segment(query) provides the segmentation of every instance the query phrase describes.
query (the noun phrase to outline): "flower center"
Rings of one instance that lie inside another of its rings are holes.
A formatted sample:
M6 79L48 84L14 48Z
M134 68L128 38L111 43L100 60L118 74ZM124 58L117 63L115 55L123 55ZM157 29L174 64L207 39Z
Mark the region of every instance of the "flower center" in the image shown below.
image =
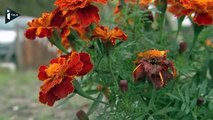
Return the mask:
M47 75L50 77L59 76L63 76L63 75L65 72L65 67L59 64L55 63L53 64L51 64L46 70Z

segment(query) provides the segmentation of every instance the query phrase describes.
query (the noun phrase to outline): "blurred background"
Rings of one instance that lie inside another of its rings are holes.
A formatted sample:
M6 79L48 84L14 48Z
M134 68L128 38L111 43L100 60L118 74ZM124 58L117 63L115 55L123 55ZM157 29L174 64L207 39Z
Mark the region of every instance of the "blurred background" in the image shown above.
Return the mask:
M70 102L62 106L58 107L49 107L38 102L38 97L39 87L41 83L37 78L37 70L40 65L49 63L49 60L57 56L56 53L56 48L52 47L46 39L36 40L31 41L26 39L24 35L24 32L27 27L27 22L31 21L33 18L38 17L44 12L49 12L54 9L53 4L55 0L0 0L0 96L0 120L65 120L75 120L75 114L79 109L83 109L87 107L88 103L85 103L86 100L81 98L80 102L77 96ZM5 25L5 18L4 16L6 8L9 8L21 14L22 15Z

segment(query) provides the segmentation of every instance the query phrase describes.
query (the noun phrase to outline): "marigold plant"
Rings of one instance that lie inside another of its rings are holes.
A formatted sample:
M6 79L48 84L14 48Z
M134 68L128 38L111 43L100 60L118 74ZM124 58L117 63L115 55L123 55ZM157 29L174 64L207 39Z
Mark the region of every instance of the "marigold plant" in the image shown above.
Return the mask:
M77 94L93 102L86 110L80 110L76 113L76 117L80 120L96 119L99 120L105 119L114 120L159 120L163 119L186 120L198 120L203 119L208 120L213 119L213 81L213 56L212 41L213 37L212 33L213 13L213 2L210 0L116 0L112 1L108 0L56 0L54 4L57 7L52 11L48 13L44 12L40 18L36 18L29 22L25 34L26 38L33 40L38 37L43 39L45 36L50 43L58 48L58 57L51 59L49 65L41 65L38 74L38 79L42 81L39 94L39 101L44 104L57 107L72 99ZM183 27L181 23L189 17L190 27ZM175 22L170 19L173 17L177 18ZM175 32L173 28L176 23Z

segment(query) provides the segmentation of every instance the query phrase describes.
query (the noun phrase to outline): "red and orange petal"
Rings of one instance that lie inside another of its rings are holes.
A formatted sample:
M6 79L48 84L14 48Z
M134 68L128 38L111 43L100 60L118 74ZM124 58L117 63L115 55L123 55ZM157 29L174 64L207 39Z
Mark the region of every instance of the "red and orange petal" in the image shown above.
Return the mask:
M62 11L58 8L57 8L51 12L51 17L50 26L60 27L64 27L62 26L67 23L65 22L66 20L66 19L65 15L67 11Z
M89 54L85 53L81 53L79 54L80 56L80 60L83 64L81 71L78 72L77 76L82 76L86 74L92 70L93 68L93 64L91 62Z
M52 36L52 31L53 31L51 27L49 26L50 24L51 18L51 14L49 13L44 13L43 12L42 17L35 19L34 19L30 22L28 22L28 24L29 28L26 30L25 35L28 39L35 39L37 36L41 38L45 37L49 37Z
M28 28L25 32L25 37L31 40L35 39L36 38L36 34L37 28Z
M151 0L140 0L139 3L141 7L145 8L149 7L147 6L153 1Z
M107 0L93 0L91 1L95 2L103 4L105 4L109 1Z
M66 79L65 77L61 83L56 85L48 91L46 93L42 91L40 91L39 96L39 101L44 104L46 104L50 106L53 106L55 102L56 101L61 99L74 92L74 87L71 82L72 79L70 78Z
M109 38L108 37L109 32L108 34L109 28L105 26L96 26L96 28L94 29L92 38L100 38L104 41L105 41Z
M96 6L90 5L89 5L85 7L76 11L76 16L78 20L79 20L81 25L84 27L88 27L90 24L94 23L98 23L100 20L99 13L98 15L99 10Z
M108 42L110 41L114 46L115 44L116 39L119 39L125 41L127 39L127 35L120 29L117 27L116 27L111 30L109 30L109 28L105 26L97 26L94 31L93 34L92 38L99 38L104 42Z
M39 80L43 81L44 80L48 78L48 77L45 71L47 68L48 67L43 65L39 67L39 71L38 76Z
M107 0L56 0L55 3L56 6L62 9L73 11L78 10L76 9L80 9L85 7L89 4L93 2L101 3L102 4L106 4L107 2Z
M67 70L67 74L68 76L72 76L76 75L81 71L83 66L83 62L80 61L80 55L78 53L74 52L68 57L68 64L69 66Z
M203 25L208 25L213 23L213 17L206 13L201 13L196 15L195 14L194 21L195 22L198 24Z
M144 66L141 64L140 64L134 69L133 74L133 76L135 81L139 81L139 80L144 78L145 76Z
M166 55L168 51L167 50L163 51L161 51L153 49L154 50L150 50L143 52L138 53L138 57L141 58L147 58L158 57L162 57L166 56Z
M56 6L62 9L74 11L80 8L83 8L88 4L89 0L56 0L55 3Z
M115 28L111 30L111 34L110 34L109 38L114 46L115 44L115 40L118 39L123 40L123 41L127 40L128 37L127 36L120 28L116 27Z
M209 25L213 24L213 16L212 12L213 10L212 6L213 2L212 0L195 0L191 1L183 0L176 1L174 0L170 0L169 3L170 4L169 11L176 15L177 16L187 15L192 17L195 23L197 23L199 25Z
M49 66L41 66L39 69L39 73L38 75L39 79L43 81L43 85L40 88L40 94L39 99L41 103L47 104L51 107L54 103L54 102L63 98L74 91L74 88L71 82L75 76L81 76L86 74L92 70L93 66L91 62L90 56L86 53L79 53L73 52L69 54L61 56L52 60L51 61Z

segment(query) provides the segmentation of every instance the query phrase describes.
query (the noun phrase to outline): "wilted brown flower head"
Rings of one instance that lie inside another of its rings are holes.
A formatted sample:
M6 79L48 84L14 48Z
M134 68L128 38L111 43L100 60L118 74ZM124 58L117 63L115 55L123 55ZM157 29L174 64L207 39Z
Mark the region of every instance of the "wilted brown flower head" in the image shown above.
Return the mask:
M137 66L133 72L134 77L135 81L145 80L146 76L147 78L147 79L151 81L156 88L160 88L166 85L167 82L172 79L176 76L176 70L172 62L168 60L167 59L167 54L166 56L167 51L151 50L147 50L149 51L139 53L138 55L138 59L136 61Z

